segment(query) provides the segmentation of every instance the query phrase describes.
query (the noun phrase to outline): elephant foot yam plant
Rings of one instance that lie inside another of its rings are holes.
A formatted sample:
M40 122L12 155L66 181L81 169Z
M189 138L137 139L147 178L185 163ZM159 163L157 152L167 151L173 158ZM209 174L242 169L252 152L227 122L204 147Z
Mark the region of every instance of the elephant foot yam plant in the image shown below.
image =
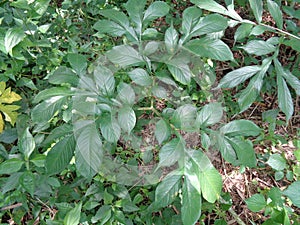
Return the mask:
M28 1L19 0L0 2L0 141L0 207L1 223L28 224L185 224L242 224L299 224L300 191L299 180L299 142L292 132L284 137L277 134L278 127L296 127L297 132L298 100L300 91L299 54L300 49L298 1L248 0L231 1L196 0L186 1L148 1L144 0L112 1L54 1L44 0ZM242 198L238 200L225 181L231 179L227 172L235 171L246 179L263 173L267 181L261 179L247 180L241 184L245 189L237 191ZM270 97L271 105L257 113L257 108L268 103ZM244 208L244 212L236 211L241 203ZM264 144L269 138L272 142L271 147ZM263 189L258 180L267 185ZM231 31L231 40L226 34ZM8 122L4 128L4 120Z

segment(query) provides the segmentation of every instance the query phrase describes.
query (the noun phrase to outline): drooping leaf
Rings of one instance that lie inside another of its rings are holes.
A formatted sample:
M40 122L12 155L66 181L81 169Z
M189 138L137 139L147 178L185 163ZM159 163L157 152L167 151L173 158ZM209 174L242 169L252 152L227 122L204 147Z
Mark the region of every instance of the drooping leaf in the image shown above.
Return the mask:
M113 74L111 70L105 67L101 66L97 66L94 71L94 77L96 82L97 88L98 86L104 96L109 96L113 94L115 87L115 80Z
M35 148L35 141L31 133L30 132L28 127L27 127L22 135L20 140L19 141L19 146L20 150L23 154L26 161L27 161L34 150Z
M257 22L260 23L262 19L263 7L263 1L261 0L249 0L250 6L252 10Z
M102 142L100 138L99 133L95 125L94 121L84 120L86 121L79 121L74 124L75 128L76 148L75 154L76 162L76 167L81 175L87 178L91 178L98 172L101 165L103 152Z
M4 42L5 50L11 54L12 54L12 49L24 39L26 35L25 34L22 28L18 27L12 27L14 28L9 28L6 33L5 36Z
M261 194L255 194L253 195L249 198L245 200L246 203L249 209L254 212L258 212L266 207L267 203L263 195Z
M142 57L133 47L125 45L121 45L115 47L106 54L109 59L110 60L115 64L120 66L123 67L130 66L128 65L144 64L144 61Z
M164 141L168 139L171 133L170 130L170 128L166 121L162 119L161 119L156 123L155 128L155 135L156 139L160 145L163 141Z
M177 138L172 140L163 146L159 152L159 167L170 166L171 166L177 162L180 158L184 156L184 144L181 139Z
M46 122L50 120L55 114L56 113L60 110L67 100L67 97L61 96L55 96L44 101L33 108L31 113L31 117L34 122Z
M178 33L174 27L173 26L173 25L167 29L165 33L165 42L166 48L169 53L173 53L175 52L177 47L178 41L179 38Z
M201 208L202 204L201 195L190 182L189 179L185 179L183 184L182 193L182 208L181 206L182 221L184 225L188 225L195 224L198 220L201 214Z
M87 62L86 58L82 55L75 53L68 53L67 59L68 57L68 62L69 62L71 66L75 71L78 75L84 75L87 68Z
M121 129L115 118L113 118L111 114L106 114L102 116L100 122L100 126L101 132L103 136L108 142L115 143L119 140L121 133Z
M230 49L223 41L216 39L211 39L204 37L205 38L197 39L193 40L184 45L185 48L195 54L200 56L218 60L223 61L231 60L232 61L234 60L233 55Z
M72 89L65 87L54 87L52 88L46 89L39 92L35 97L33 101L33 103L39 103L39 102L44 100L49 99L56 96L72 96L74 93L75 92L70 90Z
M115 22L108 20L100 20L94 24L93 28L101 33L106 33L114 37L118 37L124 35L126 33L126 29L122 27L122 26Z
M120 126L126 133L130 133L134 127L136 123L136 116L134 111L131 107L127 106L126 106L122 108L118 111L118 121Z
M152 84L152 80L151 78L145 70L140 68L137 68L128 73L129 76L133 82L139 85L144 86L150 86Z
M206 199L208 202L213 203L220 197L222 186L222 178L218 171L213 167L213 168L206 170L205 170L200 173L199 172L199 177L201 189L202 194L204 199Z
M243 120L235 120L228 123L221 128L220 131L224 134L228 136L256 136L260 134L261 130L256 124L251 121L241 119Z
M0 164L0 174L11 174L19 171L23 165L24 163L25 162L17 158L11 158L13 159L9 159L1 163Z
M240 25L236 31L234 35L234 38L235 42L243 39L249 36L252 30L253 26L252 24L244 23Z
M268 42L261 40L253 40L249 42L246 45L241 47L243 49L247 52L247 53L252 54L259 56L266 55L275 51L276 49L277 48L273 45L268 43Z
M288 120L292 117L294 111L293 100L291 94L287 85L281 74L278 73L277 76L278 95L278 104L280 109L285 113L287 121Z
M81 214L82 202L81 202L77 204L76 204L74 208L69 211L66 215L64 219L64 225L78 225L80 221Z
M70 68L64 66L60 66L62 67L57 68L53 73L48 76L49 82L52 84L59 84L68 83L75 87L77 86L79 82L79 78L78 77Z
M279 6L278 5L275 1L271 0L267 0L267 4L268 10L274 19L278 28L281 29L283 28L283 16Z
M160 1L155 1L148 7L144 13L143 21L145 22L149 22L152 21L157 18L165 16L169 11L169 6L166 2Z
M267 162L266 163L271 166L274 170L279 171L284 170L287 166L286 161L281 155L277 154L272 154L269 158Z
M67 168L74 154L75 148L75 140L73 135L70 135L65 137L54 145L48 153L46 157L45 164L46 171L48 175L58 174Z
M163 180L157 187L155 193L155 197L154 208L159 208L164 207L172 203L178 193L180 185L180 180L181 182L182 175L178 174L171 173L167 175Z
M254 75L259 71L262 69L258 66L246 66L235 70L234 70L225 75L221 80L218 86L218 88L231 88L236 86L243 82Z
M134 104L135 100L135 93L133 89L130 84L123 83L119 83L121 84L118 87L118 97L121 101L122 103L126 105L131 106Z
M219 122L221 119L223 115L223 109L221 103L209 103L204 106L198 114L196 120L197 126L202 127L204 127L212 125Z
M293 182L290 186L289 184L288 188L283 191L283 194L287 196L289 198L290 198L294 205L298 207L299 209L300 207L300 197L299 193L300 187L300 181L297 181Z

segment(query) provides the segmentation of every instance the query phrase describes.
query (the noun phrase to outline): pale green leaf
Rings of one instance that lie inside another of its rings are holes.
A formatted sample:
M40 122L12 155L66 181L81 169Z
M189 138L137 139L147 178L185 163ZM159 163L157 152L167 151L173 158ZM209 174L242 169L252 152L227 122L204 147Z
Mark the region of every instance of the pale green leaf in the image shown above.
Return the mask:
M74 91L71 91L70 88L64 87L51 87L53 88L46 89L39 92L35 97L33 101L33 103L39 103L39 102L44 100L49 99L56 96L72 96L74 93Z
M159 167L170 166L171 166L177 162L178 160L184 156L184 144L181 139L177 138L172 140L163 146L159 152Z
M244 46L240 47L240 48L244 49L247 53L252 54L259 56L266 55L275 51L276 49L277 48L273 45L268 43L268 42L261 40L253 40L249 42Z
M247 120L243 120L243 119L241 120L235 120L230 122L223 126L220 130L220 132L228 136L256 136L260 134L261 130L254 122Z
M75 87L77 86L79 82L79 78L78 77L70 68L63 66L62 66L58 68L52 73L48 76L49 82L52 84L59 84L68 83Z
M119 24L123 27L125 28L129 27L129 20L128 18L123 12L115 10L116 9L104 9L106 10L101 10L100 13L103 16Z
M252 10L257 22L260 23L262 21L263 5L263 1L261 0L249 0L250 6Z
M296 181L294 182L289 186L288 187L288 188L283 191L283 194L287 196L289 198L290 198L294 205L298 207L299 209L300 207L300 196L299 192L300 188L300 181Z
M139 85L144 86L150 86L152 84L152 80L151 78L145 70L140 68L137 68L128 73L129 76L133 82Z
M126 106L122 108L118 111L118 120L119 124L123 131L127 132L125 133L130 133L135 126L136 122L136 116L134 111L131 107L127 106Z
M236 86L243 82L254 75L259 71L261 70L261 67L259 66L246 66L235 70L234 70L226 74L225 77L222 78L218 86L218 88L231 88Z
M234 39L235 41L239 41L249 36L252 30L253 26L252 24L244 23L240 25L236 31L234 35Z
M4 41L5 49L6 51L11 53L13 48L22 41L25 37L26 36L22 28L18 27L13 27L8 29L5 35Z
M212 125L219 122L221 119L223 115L223 109L221 103L209 103L204 106L198 114L196 120L197 126L200 127L206 127Z
M182 84L186 85L190 83L191 79L191 74L192 74L188 65L184 64L178 64L176 65L173 61L172 64L167 64L169 70L172 75L176 81L180 82Z
M286 116L286 119L289 120L292 116L294 111L293 100L291 94L287 85L281 74L277 74L277 78L278 94L278 103L279 107Z
M201 214L201 210L202 202L201 195L190 182L189 179L185 179L183 184L182 193L182 208L181 206L182 221L184 225L188 225L195 224L198 220Z
M185 9L182 16L182 32L186 37L190 35L194 29L195 26L199 23L200 17L202 14L202 10L196 7L189 7Z
M78 225L80 221L81 214L82 202L81 202L77 204L76 204L74 208L67 213L64 219L64 225Z
M168 139L170 137L171 131L170 133L170 128L166 121L162 119L160 119L155 125L155 135L156 139L160 145L163 141L164 141Z
M27 127L19 140L19 144L20 150L24 155L25 160L28 160L33 151L34 151L35 147L35 141L31 133L30 132L28 127Z
M11 174L19 171L24 163L23 161L17 158L13 158L11 159L10 159L0 163L0 174Z
M131 106L135 103L135 93L133 89L130 84L123 83L119 83L121 84L118 87L118 97L122 103L126 105Z
M281 29L283 28L283 15L280 9L280 8L276 2L272 0L267 0L267 6L270 13L274 19L278 28Z
M122 27L122 26L115 22L108 20L100 20L94 24L93 28L101 33L105 33L110 35L114 37L118 37L123 35L126 33L126 29Z
M160 1L155 1L148 7L144 13L143 21L145 22L149 22L160 17L166 16L169 11L169 6L166 2Z
M196 39L191 41L184 45L185 48L195 54L200 56L218 60L223 61L231 60L232 61L234 60L233 55L230 49L223 41L216 39L211 39L204 37L206 38Z
M173 25L167 29L165 33L165 42L166 48L169 53L175 53L175 52L177 48L178 40L179 38L178 33L174 27L173 26Z
M208 202L213 203L218 199L219 199L221 193L222 187L222 178L218 171L214 168L210 168L212 169L205 170L200 173L199 172L199 177L201 189L202 194L204 199L206 199Z
M113 94L115 87L115 80L113 74L111 70L103 66L98 65L94 70L94 76L97 87L99 88L104 96L109 96Z
M47 154L45 162L45 166L47 174L51 175L55 174L59 174L61 172L65 169L66 169L70 162L74 154L75 148L75 140L73 136L74 135L70 135L65 137L54 145Z
M125 7L130 17L131 21L135 24L136 28L137 31L139 35L141 34L142 26L143 11L145 7L147 1L145 0L130 0L126 2Z
M85 57L84 56L77 53L68 53L67 57L68 61L69 62L71 66L75 71L78 75L84 75L87 68L87 61Z
M263 209L267 206L267 203L263 195L261 194L255 194L253 195L249 198L245 200L246 203L249 209L254 212L258 212Z
M119 140L121 133L121 129L115 118L113 118L111 114L106 114L102 116L100 122L100 126L101 132L103 136L108 142L115 143Z
M171 121L176 127L186 131L194 131L195 129L195 123L197 115L197 109L194 105L190 104L185 104L176 109L175 113L174 113L172 118Z
M266 163L271 166L274 170L279 171L284 170L287 166L286 161L287 160L280 155L278 154L272 154L269 158L267 162Z

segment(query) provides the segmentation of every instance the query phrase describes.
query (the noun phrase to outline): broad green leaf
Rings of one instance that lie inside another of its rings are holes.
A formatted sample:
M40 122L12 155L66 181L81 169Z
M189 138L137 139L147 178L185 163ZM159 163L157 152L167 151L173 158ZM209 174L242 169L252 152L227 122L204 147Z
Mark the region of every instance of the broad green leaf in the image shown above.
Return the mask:
M161 44L162 43L160 43L156 41L149 41L145 46L143 51L143 55L149 56L150 55L154 54L159 48Z
M74 208L67 213L64 219L64 225L78 225L80 221L81 214L82 202L81 202L77 204L76 204Z
M123 12L115 10L116 9L104 9L106 10L101 10L100 13L103 16L115 22L125 28L125 29L129 27L129 20L128 18Z
M152 85L152 80L151 78L145 70L140 68L137 68L128 73L129 76L133 82L139 85L144 86L148 86Z
M202 127L206 127L212 125L219 122L221 119L223 115L223 109L221 103L209 103L204 106L198 114L196 120L197 126Z
M197 39L193 40L184 45L185 48L195 54L200 56L218 60L223 61L231 60L232 61L234 60L233 55L229 47L222 41L221 40L204 37L205 38Z
M54 87L52 88L46 89L39 92L35 97L33 101L33 103L39 103L41 101L57 96L70 96L74 95L74 91L71 91L71 89L66 87Z
M274 19L278 28L281 29L283 28L283 16L279 6L278 5L275 1L271 0L267 0L267 4L268 10Z
M242 112L244 111L251 106L251 105L256 99L258 95L261 90L263 84L263 80L265 75L271 64L272 60L272 58L266 58L263 62L261 68L261 70L251 79L249 84L247 85L246 89L244 89L239 97L238 101L240 108L240 112Z
M175 113L174 113L172 118L171 121L174 125L176 127L186 131L194 131L195 129L195 122L197 115L197 108L193 105L189 104L185 104L176 109Z
M57 112L61 110L63 105L66 103L67 99L67 97L61 96L55 96L44 101L33 108L31 113L31 117L34 123L35 122L46 122L50 120Z
M229 138L227 139L231 145L234 149L236 153L239 163L240 164L244 166L251 167L255 167L257 163L257 162L254 149L253 148L252 142L249 140L244 140L241 138Z
M100 65L96 67L94 71L94 76L96 83L97 87L99 87L101 91L104 96L110 96L113 94L115 87L115 80L113 74L111 70L103 66L100 66Z
M35 1L34 4L34 8L36 12L37 13L41 16L46 12L50 2L50 0L37 0L39 1Z
M110 35L114 37L118 37L123 35L126 33L126 29L122 27L122 26L115 22L108 20L100 20L94 24L93 28L101 33L105 33Z
M234 39L236 41L234 42L239 41L249 36L252 30L253 26L252 24L244 23L240 25L237 29L234 35Z
M154 96L161 99L168 99L168 95L167 91L164 87L156 85L152 87L151 90L151 91L153 95Z
M220 130L220 132L228 136L256 136L260 134L261 130L256 124L251 121L241 119L243 120L235 120L230 122L223 126Z
M162 182L160 182L156 189L155 194L155 203L154 201L155 208L161 208L167 206L172 203L175 198L177 195L180 187L180 183L182 178L182 175L171 173L164 178Z
M295 76L288 70L285 70L282 65L278 60L279 59L273 59L276 71L276 73L285 78L285 79L289 84L295 91L297 95L300 95L300 80Z
M12 49L24 39L26 35L25 34L22 28L18 27L13 27L8 29L5 35L4 43L5 47L5 50L11 54L12 54Z
M79 173L83 176L87 178L92 178L99 170L101 165L103 152L102 142L100 138L98 130L95 125L94 121L90 121L86 120L87 121L79 121L74 124L75 128L76 148L75 154L76 162L76 167Z
M28 171L25 172L20 176L19 181L21 186L32 196L34 195L35 187L35 182L36 178L32 172Z
M131 21L135 24L138 34L140 35L142 30L142 25L143 11L145 7L147 1L145 0L129 0L125 5L125 7L130 17Z
M11 158L13 159L9 159L1 163L0 164L0 174L11 174L19 171L23 165L24 163L25 162L17 158Z
M258 212L263 209L267 206L267 203L263 195L261 194L255 194L253 195L249 198L245 200L246 203L249 209L254 212Z
M118 85L118 97L121 101L123 103L126 105L131 106L135 103L135 93L133 89L130 84L123 83L120 83L119 87Z
M214 168L211 162L207 156L206 155L206 154L199 150L189 150L191 151L186 151L187 155L185 156L189 157L185 160L190 160L195 167L193 169L197 175L198 174L201 172L204 172L208 170L210 170ZM197 188L197 186L194 187Z
M155 1L148 7L144 13L143 21L145 22L149 22L160 17L166 16L169 11L169 6L166 2L160 1Z
M293 100L291 94L287 85L281 74L278 73L277 76L278 95L278 104L280 109L285 113L287 121L288 120L292 117L294 111Z
M46 146L54 142L55 140L65 136L73 133L73 127L71 125L67 124L63 124L60 126L58 126L52 130L48 137L42 142L43 146Z
M46 171L48 175L58 174L67 168L74 154L75 146L75 140L72 134L69 136L65 137L54 145L47 154L45 164Z
M216 2L212 0L191 0L191 4L192 3L196 4L199 8L214 12L229 16L230 17L239 21L242 21L242 18L232 9L230 7L228 11L225 7L224 7Z
M182 84L186 85L190 83L191 81L191 76L192 74L188 65L187 64L179 63L179 61L177 65L176 61L174 61L167 64L168 68L168 69L176 81L180 82Z
M111 217L112 212L111 207L110 205L104 205L100 207L96 213L95 216L92 217L91 220L92 223L97 223L99 221L100 221L102 222L97 224L99 224L104 225Z
M156 139L160 145L163 141L164 141L168 139L170 137L171 131L170 133L170 128L166 121L162 119L160 119L155 125L155 135Z
M182 25L181 30L182 28L182 33L187 37L191 34L194 29L195 26L199 23L200 17L202 14L202 10L196 7L189 7L185 9L182 16Z
M71 66L75 71L78 75L84 75L87 68L87 62L86 58L82 55L75 53L68 53L67 57L69 62Z
M35 141L31 133L30 132L28 127L27 127L21 137L19 141L19 146L20 150L23 154L26 161L27 161L34 150L35 148Z
M126 67L130 65L143 64L145 63L142 57L133 47L125 45L121 45L115 47L106 54L107 56L113 63L122 67Z
M177 48L179 38L178 33L175 28L174 28L172 24L171 27L168 28L165 33L165 43L167 51L172 54L173 52L174 54Z
M199 177L201 189L202 194L204 199L206 199L208 202L213 203L220 197L222 186L222 178L218 171L214 168L210 168L212 169L205 170L200 173L199 172Z
M135 126L136 122L136 117L135 113L131 107L127 106L126 106L122 108L118 111L118 120L119 124L123 131L124 131L129 134Z
M277 154L272 154L269 158L267 162L266 163L271 166L274 170L279 171L284 170L287 166L286 161L281 155Z
M102 116L100 122L100 126L101 132L103 136L108 142L115 143L119 140L121 133L121 129L115 118L113 118L111 114L106 114Z
M171 166L177 162L178 160L184 156L184 144L181 139L177 138L172 140L163 146L159 152L159 167L170 166Z
M287 196L289 198L290 198L294 205L298 207L299 209L300 207L300 196L299 192L300 188L300 181L297 181L293 182L290 186L289 184L288 188L283 191L283 194Z
M62 66L58 68L52 73L48 76L49 82L52 84L59 84L68 83L75 87L77 86L79 82L79 78L78 77L70 68L63 66Z
M202 19L193 27L189 36L189 38L206 34L222 31L226 29L228 25L228 20L224 17L218 14L211 14L206 16Z
M240 48L244 49L247 53L252 54L259 56L266 55L275 51L276 49L277 48L273 45L268 43L268 42L261 40L253 40L249 42L244 46L240 47Z
M234 70L225 75L221 80L218 86L218 88L231 88L236 86L243 82L254 75L259 71L261 70L261 67L259 66L247 66Z
M252 10L257 22L260 23L262 21L263 5L263 1L261 0L249 0L250 4L250 6Z
M201 195L190 182L189 179L185 179L183 184L182 193L182 208L181 206L182 221L184 225L188 225L195 224L198 220L201 214L201 208L202 204Z

